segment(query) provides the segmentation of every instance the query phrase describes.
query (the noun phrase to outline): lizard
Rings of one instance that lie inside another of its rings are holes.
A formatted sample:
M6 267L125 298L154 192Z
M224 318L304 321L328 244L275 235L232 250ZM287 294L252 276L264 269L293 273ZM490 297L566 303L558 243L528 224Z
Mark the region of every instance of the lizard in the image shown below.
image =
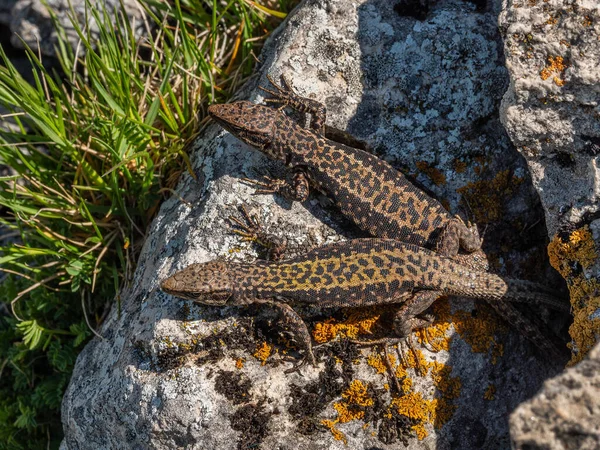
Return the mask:
M311 184L333 200L339 211L365 231L376 237L394 239L434 249L441 255L448 256L479 270L487 270L487 262L480 251L481 243L475 227L469 228L457 217L452 216L441 203L418 188L388 163L365 151L329 139L325 136L326 108L321 102L296 95L287 77L282 76L283 86L279 86L271 77L266 76L277 91L261 88L273 96L266 99L266 103L277 103L311 115L309 127L300 126L280 109L244 101L209 106L208 113L215 121L244 142L264 153L269 158L281 161L294 172L291 180L267 179L267 182L253 182L261 187L256 193L279 193L290 200L302 202L308 198ZM546 325L539 320L527 318L511 305L504 303L491 303L494 309L544 352L560 358L564 343L551 343L538 331ZM470 255L459 254L461 249Z
M290 370L297 370L307 362L316 365L309 332L303 320L290 305L296 303L312 304L321 308L348 307L394 304L400 305L393 324L395 334L401 339L410 333L414 327L422 327L427 320L416 317L429 307L432 300L444 294L486 299L491 302L518 301L540 302L556 309L565 309L564 303L555 297L553 289L527 281L504 278L494 274L474 270L451 259L424 248L391 239L361 238L318 247L302 255L282 261L258 260L250 263L218 259L203 263L192 264L163 281L160 286L165 293L206 305L219 306L239 306L253 303L270 305L278 309L287 324L291 326L294 339L304 352L304 358Z

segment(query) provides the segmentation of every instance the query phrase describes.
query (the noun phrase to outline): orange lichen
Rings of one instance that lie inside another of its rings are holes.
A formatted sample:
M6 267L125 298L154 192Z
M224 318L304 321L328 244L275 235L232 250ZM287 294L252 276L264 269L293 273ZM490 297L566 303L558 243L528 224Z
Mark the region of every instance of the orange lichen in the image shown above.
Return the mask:
M411 419L419 421L423 423L430 421L432 413L432 402L423 398L422 394L418 392L412 392L400 397L395 397L391 402L391 406L397 409L398 413Z
M347 404L354 405L365 407L374 405L373 399L368 395L367 391L367 387L364 383L359 380L353 380L350 385L348 389L342 393L342 398L346 400Z
M564 242L559 236L555 236L548 246L548 253L551 265L566 279L571 274L573 262L580 264L584 269L588 269L597 260L598 256L593 238L588 226L585 226L572 232L568 237L568 241Z
M361 335L365 335L372 334L371 330L381 315L381 309L365 308L357 308L348 315L347 319L342 322L338 322L331 318L316 324L313 330L313 337L317 343L322 343L329 342L339 336L354 339Z
M368 356L367 360L367 364L374 368L378 374L385 374L387 370L387 367L384 360L383 355L373 353ZM396 364L396 360L393 355L389 355L388 357L392 368Z
M364 416L364 411L354 408L346 403L342 402L340 403L334 403L333 407L338 414L337 421L339 423L346 423L355 420L361 420Z
M495 399L496 387L492 384L490 384L486 389L485 393L484 394L484 399L490 401L494 400Z
M467 164L463 161L459 159L455 159L452 164L453 168L453 170L457 173L463 173L465 172L467 168Z
M395 369L395 373L400 382L402 396L394 398L390 404L389 408L396 408L397 412L418 422L412 427L418 438L423 439L427 434L425 426L429 423L437 429L450 420L456 409L453 400L459 397L461 390L460 378L451 376L452 368L442 363L435 361L428 361L420 350L415 350L406 354L403 359L407 366L398 365ZM431 400L424 399L421 393L412 392L413 381L407 374L406 368L412 368L421 376L430 375L439 397ZM376 369L381 367L381 359L377 357L373 365ZM391 411L386 415L391 418Z
M473 353L486 353L490 351L494 352L494 347L497 346L494 335L497 330L503 330L505 327L503 323L499 321L497 316L493 314L490 308L487 308L483 305L478 305L478 314L474 317L472 313L465 311L457 311L452 317L453 322L455 329L462 339L470 345Z
M562 86L566 83L562 77L563 72L569 67L565 64L562 56L548 56L548 65L540 71L540 76L542 80L546 80L552 76L554 83L558 86Z
M449 320L441 320L439 315L437 318L429 327L417 330L415 333L419 344L426 344L432 351L437 352L444 350L448 352L450 345L450 341L451 339L446 336L452 324ZM448 305L448 302L442 302L447 305Z
M495 342L494 346L492 347L491 358L491 363L495 365L500 357L502 357L504 353L504 344Z
M582 24L584 27L588 27L592 25L592 22L593 24L591 17L589 15L585 15L587 16L584 16L584 20L583 20Z
M414 430L416 435L419 440L423 440L428 434L428 433L423 424L418 424L411 427Z
M321 423L323 425L329 429L335 439L339 441L343 441L346 445L347 443L347 439L344 434L335 427L336 422L338 421L326 420L322 420Z
M523 182L523 178L517 177L509 170L499 172L492 180L481 180L469 183L456 191L462 194L470 208L474 216L475 221L479 224L484 224L496 222L500 220L504 214L504 206L508 199L514 198L514 194L518 187Z
M242 369L244 366L245 360L242 358L238 358L235 363L236 368L238 369Z
M597 313L600 309L600 281L585 274L585 270L590 268L597 260L598 254L594 240L587 225L574 231L564 240L557 236L553 238L548 247L548 252L551 264L566 280L569 290L574 320L569 330L573 342L569 346L573 352L569 365L573 365L583 359L598 340L600 336L600 318Z
M271 355L271 354L273 347L273 346L265 342L263 342L257 349L253 356L260 361L261 361L261 365L265 366L267 358Z
M359 420L363 418L365 413L364 408L370 407L374 405L374 401L367 392L368 386L359 380L353 380L348 388L343 392L341 396L343 400L339 402L334 403L333 406L337 413L337 417L333 420L323 420L320 422L331 431L336 440L342 440L347 443L345 435L334 426L339 423L346 423L355 420Z
M408 377L403 378L401 384L401 389L404 394L405 394L411 391L413 383L413 381L410 377L406 376Z
M431 376L438 391L442 394L444 398L448 400L458 398L460 394L462 385L459 377L451 377L452 367L438 362L432 362L429 366L431 370Z
M421 172L430 178L435 185L441 186L446 184L446 178L444 174L438 169L432 166L428 163L424 161L417 161L416 166Z

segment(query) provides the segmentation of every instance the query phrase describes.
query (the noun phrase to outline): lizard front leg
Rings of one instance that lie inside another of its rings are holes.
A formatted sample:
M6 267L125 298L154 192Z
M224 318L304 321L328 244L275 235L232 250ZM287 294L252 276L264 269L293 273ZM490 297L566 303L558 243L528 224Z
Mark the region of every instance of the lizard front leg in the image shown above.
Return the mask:
M325 105L315 100L301 96L294 91L292 84L288 77L284 75L281 76L283 82L282 86L278 85L268 74L267 77L268 81L275 87L276 91L261 87L262 90L270 94L273 97L265 99L265 103L275 103L290 107L295 110L303 113L307 113L311 115L310 127L314 132L320 136L324 136L325 132L326 113L326 109Z
M274 103L289 107L299 112L311 115L311 120L308 127L316 134L342 144L363 150L370 151L368 144L361 140L356 138L346 131L325 124L327 114L325 105L315 100L301 96L295 92L289 79L286 75L282 75L283 86L280 86L267 74L268 81L277 89L275 91L261 87L262 90L270 94L273 97L265 99L265 103Z
M301 169L294 170L294 172L291 180L285 179L275 179L267 177L261 181L244 178L241 181L257 186L255 194L268 194L273 193L282 195L285 198L291 201L296 201L303 202L308 198L310 191L310 183L307 174Z
M231 229L234 233L240 235L245 242L252 242L267 250L267 260L280 261L283 257L287 248L287 241L284 239L267 232L256 216L249 213L244 205L241 205L240 209L242 213L242 219L232 216L228 218Z
M285 371L285 373L289 373L297 371L304 366L308 362L312 363L313 367L317 367L316 360L312 348L312 344L310 334L305 323L299 315L292 309L290 305L282 301L274 300L265 300L260 302L263 303L268 304L277 309L285 325L289 328L293 338L301 349L304 350L304 356L299 363L295 364L292 368Z

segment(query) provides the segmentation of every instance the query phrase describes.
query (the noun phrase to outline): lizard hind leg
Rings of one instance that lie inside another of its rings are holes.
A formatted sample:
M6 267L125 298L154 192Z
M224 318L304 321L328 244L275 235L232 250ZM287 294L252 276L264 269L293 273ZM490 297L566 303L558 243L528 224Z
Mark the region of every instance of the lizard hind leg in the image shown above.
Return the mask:
M284 106L288 106L293 109L302 113L307 113L311 115L310 128L321 137L325 134L326 111L325 105L315 100L305 97L300 96L293 88L291 81L286 75L282 75L282 86L278 85L271 76L267 75L269 82L275 87L275 91L260 86L260 89L270 94L273 97L265 99L265 103L276 103Z
M460 219L455 217L449 220L445 226L438 240L436 250L439 254L450 257L456 256L461 248L469 253L473 252L481 248L481 240L475 226L468 228Z
M482 242L477 230L476 226L467 227L459 218L452 218L446 224L437 240L436 247L436 252L443 256L449 257L464 265L478 271L488 271L489 265L486 255L481 248ZM469 254L459 254L460 248Z

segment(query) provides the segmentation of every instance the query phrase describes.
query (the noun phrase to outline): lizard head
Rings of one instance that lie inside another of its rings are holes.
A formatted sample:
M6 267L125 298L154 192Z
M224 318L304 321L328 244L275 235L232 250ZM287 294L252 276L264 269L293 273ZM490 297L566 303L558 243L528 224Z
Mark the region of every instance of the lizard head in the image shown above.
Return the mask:
M208 112L211 118L236 137L246 143L258 149L272 159L280 160L284 160L285 156L279 147L273 145L276 128L276 123L280 114L277 109L261 105L257 105L247 101L238 101L233 103L223 104L214 104L208 107Z
M192 300L201 304L218 306L226 304L233 294L232 284L229 275L227 262L219 260L209 262L193 264L178 272L172 276L161 282L160 286L163 291L169 294L182 298Z

